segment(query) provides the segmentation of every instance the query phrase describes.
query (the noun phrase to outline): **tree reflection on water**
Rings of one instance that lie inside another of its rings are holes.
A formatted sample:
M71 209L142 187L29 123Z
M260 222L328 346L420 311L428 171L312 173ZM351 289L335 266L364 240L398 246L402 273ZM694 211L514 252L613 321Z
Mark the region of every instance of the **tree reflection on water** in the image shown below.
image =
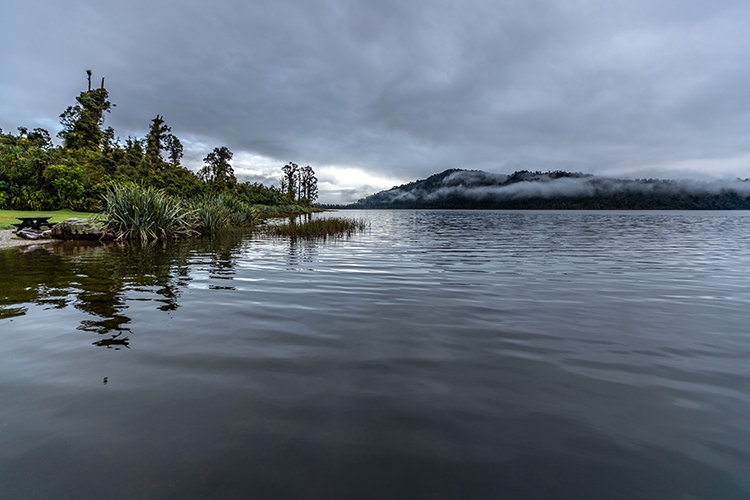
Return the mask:
M156 310L168 312L179 308L179 297L191 279L189 275L189 261L196 256L207 262L212 278L231 280L234 271L236 250L241 240L231 236L224 238L211 238L163 244L142 245L89 242L69 242L19 251L15 249L0 251L0 320L26 315L31 304L55 308L74 307L90 316L79 323L78 329L103 336L92 345L114 349L129 348L131 319L128 315L128 303L134 301L150 301L157 304Z

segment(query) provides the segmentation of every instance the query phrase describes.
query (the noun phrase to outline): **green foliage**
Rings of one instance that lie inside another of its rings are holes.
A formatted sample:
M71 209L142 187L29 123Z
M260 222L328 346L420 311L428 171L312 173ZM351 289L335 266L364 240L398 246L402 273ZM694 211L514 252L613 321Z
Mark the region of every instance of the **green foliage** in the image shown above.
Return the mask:
M260 218L264 218L281 217L298 215L302 214L311 213L314 209L295 204L275 205L265 205L259 204L254 206Z
M172 168L176 168L180 167L180 161L183 156L183 146L180 140L173 134L169 134L164 137L165 143L165 147L168 154L169 161Z
M56 192L60 205L71 208L78 202L84 192L85 170L80 166L77 165L71 166L56 164L47 166L44 172L44 177Z
M204 183L200 181L196 175L186 169L181 167L170 168L156 175L144 179L143 182L158 186L164 189L170 195L186 199L192 199L201 196L209 190L209 187Z
M233 193L248 204L253 205L280 205L289 203L283 192L273 186L268 187L259 183L241 183L234 186Z
M165 124L162 116L157 115L152 121L148 135L146 139L145 160L148 166L152 170L161 170L163 161L161 157L161 153L164 148L165 137L172 129Z
M126 141L125 146L122 150L122 155L121 159L124 167L130 169L134 169L140 166L144 159L144 154L143 141L139 139L130 137Z
M104 121L104 111L109 112L112 105L108 99L108 93L104 86L98 89L91 90L90 85L91 73L88 69L89 83L89 90L80 93L76 99L77 105L69 106L60 116L63 129L58 135L64 142L66 148L74 149L93 148L98 148L102 146L106 135L100 128Z
M299 173L299 168L297 164L290 162L282 168L283 174L281 180L281 190L286 192L288 200L294 201L296 197Z
M116 232L118 240L130 240L134 239L144 241L194 235L201 233L214 233L232 226L252 225L256 220L258 211L230 193L207 194L189 203L182 202L179 198L168 195L165 191L149 187L143 187L131 183L112 186L105 196L107 214L110 227Z
M6 206L21 208L30 208L35 209L46 208L50 205L45 188L43 172L46 167L54 158L54 152L50 148L49 135L44 129L35 129L30 134L24 127L19 127L19 135L0 133L0 189L4 194Z
M229 225L229 213L225 206L217 201L215 195L210 195L201 198L191 203L191 207L195 212L197 223L197 229L203 233L212 233L217 232L225 228Z
M300 170L298 198L299 202L302 204L308 205L314 202L318 198L317 178L313 169L308 165Z
M258 211L233 194L222 192L223 193L205 195L190 204L191 208L195 211L199 230L205 233L213 233L231 226L244 226L254 224L258 216Z
M236 185L237 181L231 164L229 163L234 154L227 148L223 146L215 149L204 158L205 166L199 171L198 175L202 180L215 186L221 188L231 187Z
M18 204L24 209L35 210L37 211L45 208L46 194L45 192L34 188L33 186L22 186Z
M183 155L183 148L182 144L178 138L170 133L171 128L165 124L162 116L157 115L152 121L149 133L146 139L146 145L144 159L148 168L152 171L162 171L172 167L174 169L180 167L180 161ZM170 162L165 161L163 157L166 154Z
M252 206L238 198L236 195L225 192L217 196L218 202L225 207L229 215L229 223L233 226L242 226L254 224L258 217L258 210Z
M195 234L195 212L184 205L180 200L169 195L162 190L151 187L142 187L135 184L114 185L105 195L106 209L109 227L115 231L118 240L139 240L143 242L160 239L165 239L188 236Z
M281 191L286 194L287 202L296 202L302 205L309 205L315 201L318 197L317 178L314 171L309 165L305 167L300 168L297 164L290 162L282 168L281 187Z
M19 126L17 134L0 132L0 206L15 209L50 210L66 207L87 211L97 211L111 186L132 182L160 189L170 196L182 199L199 200L220 193L231 195L221 206L241 203L243 207L259 204L273 206L313 200L315 195L303 190L291 196L272 186L268 187L258 183L238 183L231 164L233 154L225 147L216 148L205 157L205 165L197 175L180 165L184 147L160 114L152 120L148 135L144 138L128 137L122 144L111 127L103 129L105 113L113 107L103 83L99 89L91 89L91 72L87 71L89 89L80 93L74 105L67 108L61 115L62 130L58 135L63 141L63 146L54 146L46 130L38 128L31 130ZM245 209L232 208L229 224L242 226L256 215Z

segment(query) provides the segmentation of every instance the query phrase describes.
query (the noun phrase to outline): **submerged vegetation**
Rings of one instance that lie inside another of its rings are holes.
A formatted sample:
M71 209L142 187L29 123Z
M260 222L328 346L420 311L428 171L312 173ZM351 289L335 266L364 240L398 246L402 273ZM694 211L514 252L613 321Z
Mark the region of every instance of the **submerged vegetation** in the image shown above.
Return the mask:
M353 219L337 217L331 217L308 220L303 222L298 222L292 221L286 224L278 225L271 225L267 226L266 231L271 234L277 236L281 236L305 238L325 238L345 235L350 236L355 233L369 229L369 224L365 221L361 219Z

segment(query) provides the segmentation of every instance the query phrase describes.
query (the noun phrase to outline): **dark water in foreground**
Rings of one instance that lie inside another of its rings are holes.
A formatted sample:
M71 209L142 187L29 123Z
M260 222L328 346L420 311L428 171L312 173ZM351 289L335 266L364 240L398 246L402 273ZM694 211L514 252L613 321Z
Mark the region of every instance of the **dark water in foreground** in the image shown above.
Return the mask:
M63 244L50 249L0 251L0 499L271 498L745 499L750 497L750 213L456 212L343 212L372 221L372 231L341 241L311 242L243 236L148 248Z

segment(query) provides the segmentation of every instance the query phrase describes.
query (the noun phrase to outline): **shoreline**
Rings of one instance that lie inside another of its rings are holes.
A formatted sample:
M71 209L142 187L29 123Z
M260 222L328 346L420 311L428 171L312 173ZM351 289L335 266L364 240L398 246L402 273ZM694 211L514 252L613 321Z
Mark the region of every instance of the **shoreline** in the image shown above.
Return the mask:
M37 245L42 244L53 243L62 240L50 239L28 240L26 239L16 238L15 233L13 229L0 229L0 250L10 248L20 247L37 244Z

